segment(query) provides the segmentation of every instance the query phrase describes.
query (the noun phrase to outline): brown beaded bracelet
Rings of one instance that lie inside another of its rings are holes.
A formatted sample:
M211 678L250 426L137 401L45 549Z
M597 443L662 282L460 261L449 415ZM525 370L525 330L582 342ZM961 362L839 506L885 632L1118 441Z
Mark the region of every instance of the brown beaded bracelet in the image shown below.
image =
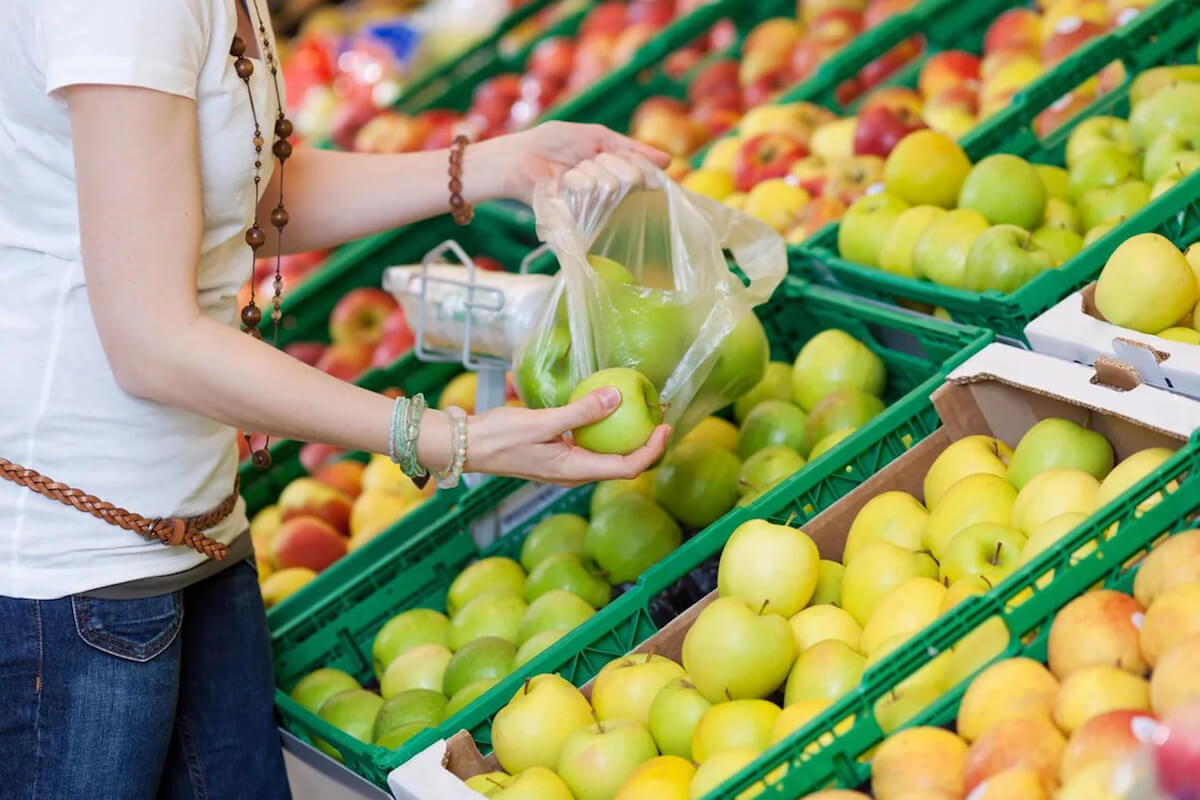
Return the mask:
M462 179L464 153L469 141L467 136L461 134L455 137L450 150L449 159L450 164L448 173L450 177L449 185L450 197L449 204L454 221L458 224L463 226L467 225L473 220L474 208L467 204L461 194L463 188Z

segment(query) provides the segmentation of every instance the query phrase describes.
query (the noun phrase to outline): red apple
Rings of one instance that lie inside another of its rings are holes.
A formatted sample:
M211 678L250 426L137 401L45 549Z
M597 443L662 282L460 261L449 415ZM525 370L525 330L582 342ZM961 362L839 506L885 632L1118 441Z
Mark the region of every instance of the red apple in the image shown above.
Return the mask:
M417 116L424 118L429 131L420 149L427 150L434 150L448 148L456 134L455 127L461 123L463 118L461 114L457 112L439 109L433 109L422 113Z
M675 15L675 3L671 0L632 0L626 8L626 20L630 25L648 24L657 29L664 27L671 22Z
M352 381L364 372L370 365L373 350L372 346L362 342L342 342L332 344L328 347L314 366L332 376L347 381Z
M1193 704L1176 710L1164 722L1164 736L1155 738L1154 759L1158 772L1158 783L1171 797L1190 800L1200 797L1200 709L1200 705Z
M820 65L826 61L840 49L840 45L834 44L811 38L806 38L795 47L791 54L788 67L790 77L796 82L803 81L812 75Z
M341 456L345 451L341 448L330 445L317 443L308 443L301 447L299 453L299 460L308 474L312 474L316 472L324 465L332 462Z
M794 182L815 198L824 195L833 169L827 160L816 154L810 154L794 162L789 171L789 180Z
M834 161L830 166L829 177L825 187L824 195L835 198L847 207L865 194L871 186L882 181L884 164L884 159L874 155L858 155Z
M776 72L787 65L792 49L801 41L804 31L802 25L795 20L786 18L773 18L760 23L748 34L744 43L742 57L739 68L739 81L744 86L749 86L769 73Z
M475 255L472 259L476 267L484 270L502 272L507 271L503 264L496 259L485 255Z
M886 158L898 142L910 133L926 127L924 121L908 109L903 107L897 111L883 106L877 106L863 111L859 113L854 139L854 152L859 155L873 155Z
M794 84L790 70L790 65L785 65L777 69L763 74L744 87L743 95L745 108L751 108L767 104L785 90Z
M288 345L283 348L284 352L311 366L315 365L325 350L326 345L318 342L295 342Z
M1082 89L1067 94L1057 100L1038 115L1034 121L1035 133L1040 137L1045 137L1073 118L1095 100L1095 96L1090 90Z
M728 59L722 59L707 65L694 77L687 90L687 99L693 104L713 98L735 97L740 106L741 89L738 80L738 62Z
M568 36L555 36L542 41L534 48L527 63L528 72L565 83L573 67L575 54L575 41Z
M611 62L613 67L619 67L629 62L657 33L659 29L653 24L646 22L639 22L628 27L616 38L611 54Z
M591 85L605 75L612 67L611 55L616 39L616 35L594 34L580 39L576 51L575 63L567 84L568 91L576 91Z
M864 88L869 89L882 83L896 71L914 58L923 50L924 44L923 37L915 36L901 42L883 55L873 60L863 67L858 76Z
M1154 715L1147 711L1135 710L1114 710L1094 716L1072 733L1062 760L1061 773L1064 782L1090 765L1102 761L1117 761L1139 749L1157 725Z
M918 87L922 96L929 98L948 88L962 84L977 85L980 75L980 58L964 51L950 50L938 53L929 57L921 68L918 80Z
M1041 50L1041 30L1040 17L1036 11L1028 8L1013 8L999 15L989 26L985 34L983 50L985 55L1006 51L1012 51L1036 54Z
M768 133L753 137L742 144L735 157L734 168L735 187L740 191L748 191L761 181L786 176L794 163L807 154L807 150L803 144L793 137L783 133Z
M367 287L352 290L342 297L334 307L330 316L330 336L333 343L359 343L373 347L382 337L384 321L397 306L395 299L388 293L380 289Z
M371 362L371 367L380 367L389 365L397 359L410 351L415 343L415 336L408 324L402 307L396 306L387 316L383 323L381 336L373 352Z
M864 29L872 29L891 17L911 10L920 0L873 0L868 5L863 14Z
M1107 65L1098 75L1096 89L1097 94L1104 94L1112 91L1124 84L1126 76L1126 69L1122 61L1116 60Z
M1092 39L1102 35L1106 32L1103 26L1087 20L1082 20L1077 17L1070 17L1059 22L1051 35L1044 43L1041 50L1041 59L1047 68L1051 67L1059 63Z
M583 19L578 30L578 38L581 40L593 34L617 35L626 27L626 4L617 0L610 0L599 4Z
M388 387L379 392L383 395L392 399L403 396L407 396L404 390L398 387Z
M841 218L848 206L836 198L828 196L814 197L801 213L800 222L800 228L806 239L826 225Z
M723 134L735 126L741 118L741 113L738 108L722 104L718 99L702 101L694 107L690 116L696 122L704 126L708 133L708 138L714 138Z
M663 61L663 72L672 79L680 79L702 61L705 55L703 50L693 47L686 47L671 54Z
M842 82L835 90L835 99L841 106L847 106L859 97L866 88L859 75Z
M919 116L923 110L924 102L923 96L915 90L904 87L882 87L871 91L863 100L859 110L860 112L879 107L886 108L894 112L905 111L911 115Z

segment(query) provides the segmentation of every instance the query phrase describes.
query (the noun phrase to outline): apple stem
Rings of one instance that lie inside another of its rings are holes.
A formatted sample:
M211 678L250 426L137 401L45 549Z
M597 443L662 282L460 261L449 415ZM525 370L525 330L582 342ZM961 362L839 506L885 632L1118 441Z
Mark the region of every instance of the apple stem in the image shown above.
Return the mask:
M658 402L660 403L648 403L647 405L648 407L657 408L664 412L670 408L670 403Z
M980 575L981 580L983 580L989 589L993 588L993 584L985 577L987 576Z
M489 776L487 779L490 783L497 787L502 789L505 788L504 785L495 779Z
M793 511L786 520L784 524L787 527L791 527L792 523L798 515L798 513Z
M1002 542L997 542L996 550L990 562L994 566L998 566L1003 544Z
M591 709L591 713L597 727L598 733L604 733L604 731L601 722L595 709Z
M1031 244L1032 240L1032 231L1028 231L1025 241L1022 248L1028 250Z
M949 588L950 584L948 577L949 576L943 576L942 580L943 584L946 588Z
M724 693L728 701L733 701L734 698L732 697L731 693L728 688L724 688Z
M758 613L760 616L764 613L766 609L769 604L769 599L765 599Z
M532 678L528 678L524 681L523 688L523 694L527 695L529 691L530 685Z

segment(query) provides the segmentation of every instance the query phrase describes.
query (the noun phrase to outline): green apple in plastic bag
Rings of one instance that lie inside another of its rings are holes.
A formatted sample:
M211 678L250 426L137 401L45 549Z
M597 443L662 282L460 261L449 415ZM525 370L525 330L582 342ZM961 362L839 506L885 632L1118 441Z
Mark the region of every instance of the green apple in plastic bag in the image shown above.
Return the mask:
M612 314L602 333L597 335L600 363L607 367L626 367L642 372L660 392L692 343L694 331L687 308L670 292L651 289L629 289L617 285L612 292Z
M556 324L543 334L535 334L535 339L526 347L514 369L514 384L529 408L559 407L566 403L570 394L570 337L566 324Z

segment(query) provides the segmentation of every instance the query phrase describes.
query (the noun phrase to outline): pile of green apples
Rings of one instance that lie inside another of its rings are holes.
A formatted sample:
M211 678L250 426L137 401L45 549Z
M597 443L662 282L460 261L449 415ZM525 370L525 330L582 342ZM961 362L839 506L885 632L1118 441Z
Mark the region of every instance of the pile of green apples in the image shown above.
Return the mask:
M1098 115L1080 122L1070 133L1065 150L1065 168L1029 162L1011 154L990 155L973 165L952 139L928 129L911 133L896 146L884 165L883 191L863 197L849 208L839 227L838 250L842 258L892 273L964 290L1013 292L1044 271L1056 268L1200 167L1200 66L1170 66L1143 71L1131 84L1129 119Z

